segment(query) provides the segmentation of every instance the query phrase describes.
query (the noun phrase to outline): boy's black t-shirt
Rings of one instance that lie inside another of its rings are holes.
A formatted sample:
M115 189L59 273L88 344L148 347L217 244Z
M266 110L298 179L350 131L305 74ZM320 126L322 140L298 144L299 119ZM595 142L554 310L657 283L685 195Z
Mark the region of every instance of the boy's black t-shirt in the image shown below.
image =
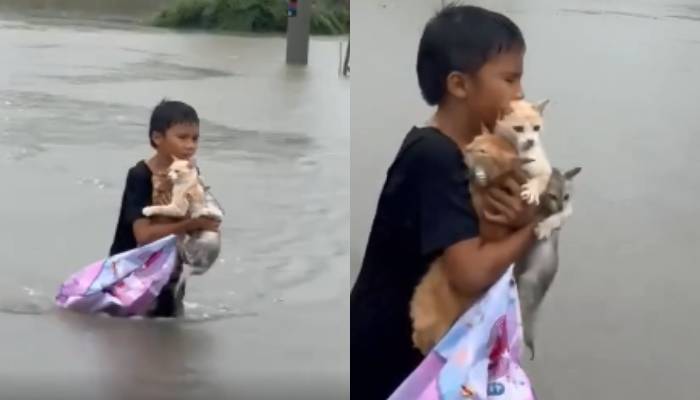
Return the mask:
M418 128L414 127L405 138L397 155L388 172L379 200L360 273L351 293L351 395L352 399L373 400L386 399L422 360L422 355L412 346L409 304L415 288L433 260L452 244L478 236L478 223L468 188L468 176L462 153L454 141L436 129L430 127Z
M109 252L109 256L137 248L138 244L133 232L133 223L140 218L146 218L143 214L142 209L153 204L152 197L153 186L152 179L152 172L145 161L141 160L128 171L118 220L114 239ZM175 289L182 269L179 260L169 280L158 295L154 309L150 311L149 315L155 317L174 317L182 314L186 283L182 283L176 293Z
M110 256L116 254L136 248L138 245L133 232L133 223L140 218L145 218L142 212L143 208L152 204L152 172L143 159L130 169L129 169L123 194L119 217L113 242L109 254Z

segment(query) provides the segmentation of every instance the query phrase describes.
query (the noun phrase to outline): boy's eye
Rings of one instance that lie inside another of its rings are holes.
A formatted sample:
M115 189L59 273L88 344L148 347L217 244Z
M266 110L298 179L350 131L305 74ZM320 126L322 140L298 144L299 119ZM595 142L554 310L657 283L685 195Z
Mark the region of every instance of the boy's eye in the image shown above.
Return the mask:
M521 125L517 125L519 126L513 126L513 129L516 131L514 132L522 133L524 131L524 127Z
M568 201L570 196L567 194L564 196L564 200L567 201Z
M534 125L533 127L534 131L539 131L540 129L540 125Z

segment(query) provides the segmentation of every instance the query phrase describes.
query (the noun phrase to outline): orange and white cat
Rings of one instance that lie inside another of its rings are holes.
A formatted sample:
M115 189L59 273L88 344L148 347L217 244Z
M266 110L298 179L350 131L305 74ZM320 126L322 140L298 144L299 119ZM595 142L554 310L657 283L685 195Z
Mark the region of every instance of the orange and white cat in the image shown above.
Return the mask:
M221 221L223 217L223 212L214 198L204 187L198 174L196 166L190 160L174 159L167 171L167 177L172 185L169 203L149 206L144 208L142 212L146 217L159 216L180 218L189 217L193 218L208 217ZM176 289L191 275L200 275L207 271L215 261L220 252L221 240L219 232L202 231L186 235L178 241L178 247L183 264L183 271L177 284ZM164 193L159 193L159 197L166 197ZM154 192L158 192L154 184Z
M540 196L544 191L552 172L552 168L543 147L541 140L541 135L543 128L543 112L550 100L547 100L534 104L524 100L517 100L510 103L510 110L496 124L494 133L507 139L512 142L521 157L534 160L523 168L530 179L523 186L521 197L531 204L538 204Z
M199 179L196 168L192 162L188 160L175 159L170 166L167 174L168 178L172 183L172 193L170 203L165 205L154 205L143 208L143 214L148 217L156 215L168 217L182 218L187 217L195 218L202 217L209 217L221 220L223 217L219 210L206 207L204 188Z
M479 219L483 221L483 196L488 188L501 183L507 179L513 177L516 172L534 160L521 157L517 154L516 148L506 138L485 132L475 138L465 149L464 153L470 176L469 187L473 205ZM480 236L487 241L494 241L502 239L509 234L510 230L503 226L480 221Z
M486 241L497 241L510 234L510 229L485 221L483 217L483 196L486 189L513 175L519 169L529 178L522 189L521 196L531 203L539 204L539 198L549 190L555 190L558 197L560 188L549 185L552 169L540 143L539 135L542 125L541 111L548 102L535 105L523 100L512 102L510 110L497 122L493 134L485 132L475 138L465 149L465 161L470 173L470 191L474 208L479 219L479 236ZM410 314L413 326L413 343L423 354L427 354L449 329L456 319L462 314L478 299L479 293L466 295L456 290L448 280L441 264L442 260L438 258L429 266L428 271L416 288L410 303ZM547 202L538 207L539 216L546 217L558 211ZM536 200L530 199L534 195Z

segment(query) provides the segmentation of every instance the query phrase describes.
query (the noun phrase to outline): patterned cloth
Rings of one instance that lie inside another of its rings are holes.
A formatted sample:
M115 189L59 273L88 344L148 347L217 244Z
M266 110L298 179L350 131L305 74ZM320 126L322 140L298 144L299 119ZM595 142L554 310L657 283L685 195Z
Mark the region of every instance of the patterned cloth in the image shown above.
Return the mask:
M94 313L103 312L116 316L144 316L153 308L156 298L170 278L177 261L176 237L171 235L150 244L125 252L114 255L85 267L68 278L61 286L55 300L59 307L85 313Z
M402 383L388 400L461 400L465 399L484 400L535 400L535 396L528 378L520 365L520 358L523 347L521 318L517 290L513 275L513 265L507 271L474 306L461 316L448 332L410 376Z

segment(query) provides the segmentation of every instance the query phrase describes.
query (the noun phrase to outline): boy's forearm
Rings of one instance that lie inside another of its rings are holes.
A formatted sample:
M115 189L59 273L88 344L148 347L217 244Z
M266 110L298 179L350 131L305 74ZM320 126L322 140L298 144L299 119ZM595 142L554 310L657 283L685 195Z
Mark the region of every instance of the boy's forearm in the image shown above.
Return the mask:
M478 238L472 239L456 245L445 252L445 266L448 270L449 279L458 291L470 294L480 293L487 289L498 280L511 264L525 255L526 251L531 247L535 239L534 232L535 223L531 223L498 242L485 242Z
M134 225L134 235L139 245L144 245L158 240L171 234L178 235L184 234L188 232L190 227L190 220L184 220L175 222L161 223L153 223L148 220L139 220Z

